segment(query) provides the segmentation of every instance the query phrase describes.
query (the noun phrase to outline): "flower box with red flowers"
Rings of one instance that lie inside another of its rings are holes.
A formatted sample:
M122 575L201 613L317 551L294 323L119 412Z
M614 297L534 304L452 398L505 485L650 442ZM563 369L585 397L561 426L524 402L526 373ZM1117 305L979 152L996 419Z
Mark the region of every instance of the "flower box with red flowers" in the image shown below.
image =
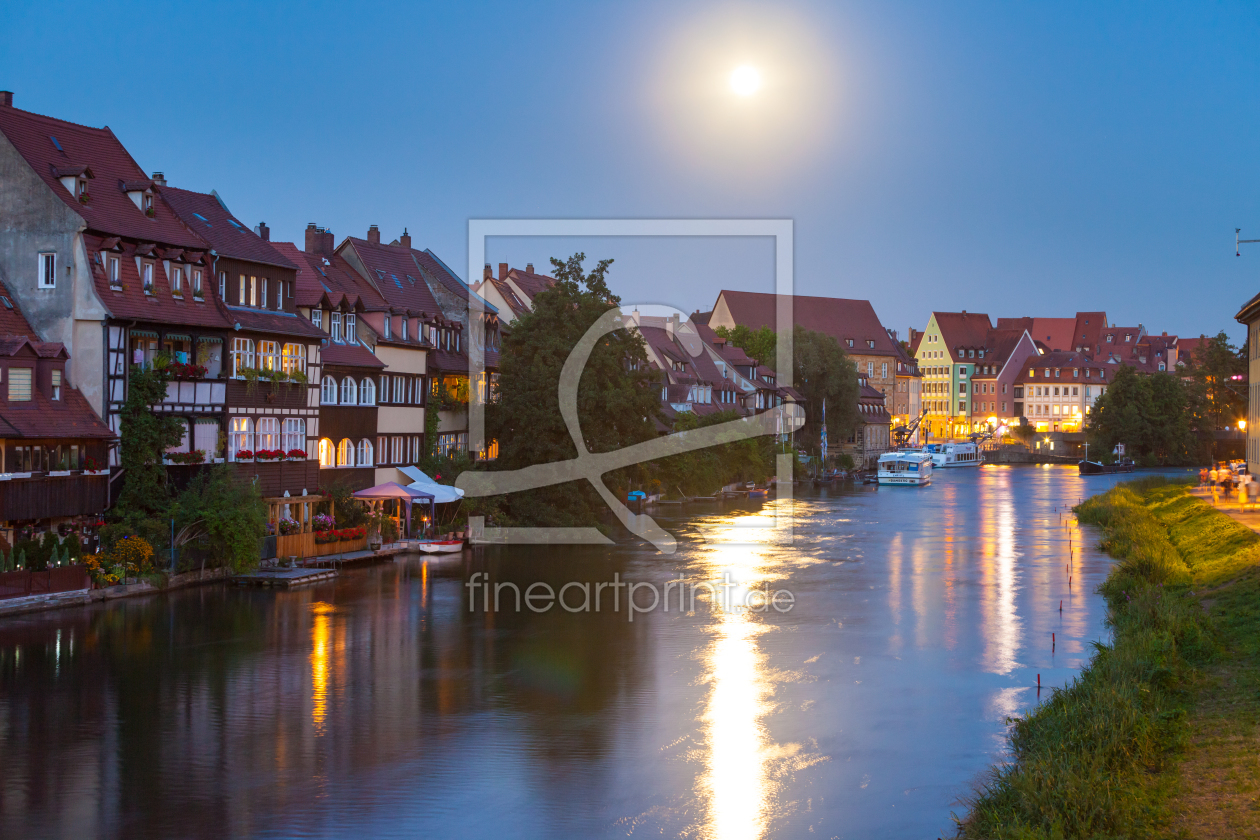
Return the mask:
M288 459L303 460L307 458L307 454L304 450L295 448L288 451L287 454Z
M189 363L172 362L167 365L167 372L175 379L198 379L204 377L207 371L206 367L202 365Z
M237 451L235 454L235 460L240 461L249 461L254 459L254 451L243 449Z
M262 461L282 460L285 456L284 451L279 449L271 450L262 449L255 452L255 459Z

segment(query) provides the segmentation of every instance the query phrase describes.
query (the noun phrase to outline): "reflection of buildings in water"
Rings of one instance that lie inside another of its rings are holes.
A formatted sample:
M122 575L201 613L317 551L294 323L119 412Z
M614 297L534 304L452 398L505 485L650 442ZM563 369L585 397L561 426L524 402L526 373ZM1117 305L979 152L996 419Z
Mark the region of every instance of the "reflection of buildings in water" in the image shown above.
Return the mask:
M985 646L982 658L984 667L992 673L1008 674L1018 666L1017 655L1022 639L1022 623L1019 617L1016 601L1020 576L1017 566L1015 539L1016 520L1012 496L1009 485L1010 471L984 469L981 476L984 492L978 492L980 533L978 546L982 588L980 624Z
M897 532L889 544L888 556L889 560L889 610L893 626L893 631L889 641L890 652L897 654L903 647L902 624L902 570L904 541L902 532Z

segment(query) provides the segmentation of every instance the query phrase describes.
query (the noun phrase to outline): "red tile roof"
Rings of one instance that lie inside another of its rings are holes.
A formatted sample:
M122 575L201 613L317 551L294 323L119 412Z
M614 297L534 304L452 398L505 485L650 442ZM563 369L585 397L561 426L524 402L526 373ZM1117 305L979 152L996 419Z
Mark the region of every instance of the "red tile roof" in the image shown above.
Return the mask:
M897 355L891 339L879 319L869 301L809 296L793 296L792 303L794 323L807 329L833 336L845 350L864 355ZM773 294L723 290L719 294L719 300L723 299L734 322L754 330L766 327L777 331L776 311L778 296ZM849 339L854 340L852 349L846 344ZM868 341L874 341L874 349L867 346Z
M317 339L327 337L326 333L298 314L278 311L236 306L226 306L227 316L241 326L242 330Z
M363 279L341 255L335 253L330 257L308 253L289 242L274 242L270 245L285 258L297 266L297 279L296 302L299 307L317 307L325 305L340 309L343 303L350 309L363 309L369 311L382 311L390 309L389 305L373 285Z
M387 366L370 351L362 346L334 342L330 343L321 349L321 363L325 365L378 369L382 369Z
M283 256L269 243L233 216L221 199L216 195L200 193L162 185L157 190L182 220L222 256L287 268L296 268L293 262Z
M957 347L976 348L984 347L987 334L993 328L989 316L982 313L969 313L965 312L932 312L937 324L950 357L955 357Z
M170 207L156 194L154 200L155 215L150 219L126 194L123 186L148 187L152 182L109 128L92 128L8 107L0 107L0 129L36 173L65 204L81 216L91 230L145 241L205 250L206 243L186 227ZM55 172L75 171L83 167L89 168L94 176L89 185L89 200L83 204L61 184Z
M1073 337L1076 330L1077 319L1070 318L1021 317L1023 318L998 318L997 329L1027 330L1034 340L1043 343L1049 350L1073 350L1082 343Z
M153 289L151 295L144 292L135 257L141 248L125 241L111 240L117 243L115 251L103 248L107 243L101 236L86 234L84 238L94 282L99 298L113 317L172 324L231 329L234 323L214 293L208 264L201 265L207 276L203 279L204 299L196 300L187 287L182 299L174 295L162 260L155 257ZM111 256L120 258L120 289L111 288L107 273L107 261Z
M402 308L415 315L424 314L430 317L442 314L442 309L428 286L417 262L413 257L416 251L398 246L372 243L365 239L347 237L337 252L347 247L351 248L368 273L369 280L390 305Z

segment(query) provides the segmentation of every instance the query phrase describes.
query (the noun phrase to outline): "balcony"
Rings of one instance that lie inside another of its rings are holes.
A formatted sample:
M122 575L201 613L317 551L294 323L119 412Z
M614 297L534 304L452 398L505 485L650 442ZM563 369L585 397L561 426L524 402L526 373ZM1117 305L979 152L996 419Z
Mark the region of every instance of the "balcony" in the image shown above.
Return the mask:
M103 471L98 473L40 474L0 474L0 521L27 520L101 514L107 507L108 472Z

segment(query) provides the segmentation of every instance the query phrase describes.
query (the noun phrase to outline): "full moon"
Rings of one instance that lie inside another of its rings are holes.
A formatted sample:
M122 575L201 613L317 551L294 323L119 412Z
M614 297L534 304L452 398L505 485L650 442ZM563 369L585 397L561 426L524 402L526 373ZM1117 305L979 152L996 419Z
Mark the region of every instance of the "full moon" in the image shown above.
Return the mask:
M737 67L730 75L730 87L737 95L745 97L750 96L759 90L762 84L761 74L756 68L748 65Z

